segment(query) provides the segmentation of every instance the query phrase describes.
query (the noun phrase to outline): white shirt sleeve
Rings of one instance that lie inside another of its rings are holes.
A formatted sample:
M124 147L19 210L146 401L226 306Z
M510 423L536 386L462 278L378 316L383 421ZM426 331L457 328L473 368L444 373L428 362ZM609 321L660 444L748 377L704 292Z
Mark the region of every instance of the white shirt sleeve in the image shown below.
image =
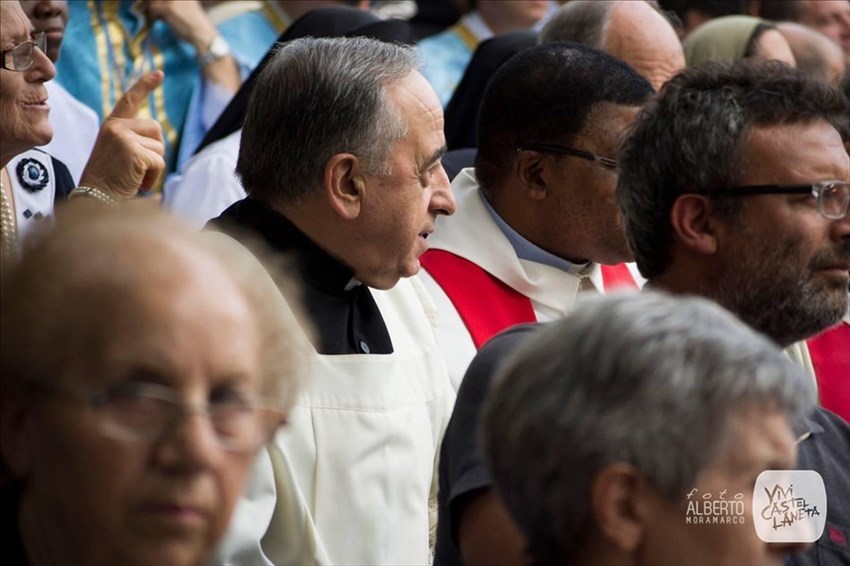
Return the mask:
M180 173L169 177L166 181L164 191L164 207L200 228L209 220L216 217L230 205L245 198L246 194L235 173L235 169L238 157L241 129L233 134L211 145L187 162Z

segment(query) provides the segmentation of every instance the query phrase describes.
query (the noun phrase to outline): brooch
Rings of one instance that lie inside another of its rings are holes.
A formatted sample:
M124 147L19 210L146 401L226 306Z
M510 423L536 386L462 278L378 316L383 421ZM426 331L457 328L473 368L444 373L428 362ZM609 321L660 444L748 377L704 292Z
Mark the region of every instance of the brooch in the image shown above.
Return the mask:
M46 187L49 181L49 175L45 166L37 160L30 158L25 158L19 162L16 168L16 172L19 182L27 192L34 193L40 191Z

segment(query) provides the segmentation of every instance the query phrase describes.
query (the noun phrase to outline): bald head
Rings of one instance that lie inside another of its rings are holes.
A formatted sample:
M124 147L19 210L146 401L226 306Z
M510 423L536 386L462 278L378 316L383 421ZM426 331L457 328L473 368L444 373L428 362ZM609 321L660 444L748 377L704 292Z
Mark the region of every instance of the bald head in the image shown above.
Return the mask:
M648 80L656 90L686 66L682 47L677 35L668 21L656 10L644 2L618 1L611 7L603 49L608 53L627 62Z
M543 30L541 36L542 42L559 41L571 41L598 48L626 62L648 80L656 90L686 65L681 44L674 29L658 10L646 2L621 0L613 1L571 0L560 9Z
M777 28L787 41L794 55L798 67L813 78L835 85L844 68L844 56L840 47L826 36L821 33L801 24L787 22L777 23Z

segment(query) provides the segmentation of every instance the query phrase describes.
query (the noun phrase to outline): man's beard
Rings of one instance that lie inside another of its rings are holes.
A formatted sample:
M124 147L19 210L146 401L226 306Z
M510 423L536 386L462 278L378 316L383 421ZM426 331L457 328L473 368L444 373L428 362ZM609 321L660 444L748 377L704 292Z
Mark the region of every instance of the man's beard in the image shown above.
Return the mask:
M818 252L801 272L795 271L802 262L799 240L790 239L773 243L753 238L749 244L741 246L741 251L729 260L715 280L710 283L712 298L734 313L743 321L758 331L766 335L783 347L814 336L840 321L848 309L848 284L830 280L815 273L817 269L843 261L850 262L850 240L843 240L838 246Z

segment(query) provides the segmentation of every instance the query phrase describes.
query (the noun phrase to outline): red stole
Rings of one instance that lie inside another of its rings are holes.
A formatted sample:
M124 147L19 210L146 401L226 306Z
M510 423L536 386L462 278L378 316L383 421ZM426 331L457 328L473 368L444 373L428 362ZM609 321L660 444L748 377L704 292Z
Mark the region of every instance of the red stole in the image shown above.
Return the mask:
M821 405L825 408L834 412L850 423L850 326L844 321L822 333L808 340L807 344L817 379Z
M477 349L494 335L511 326L524 323L536 322L536 316L530 299L507 285L477 265L450 252L431 248L419 258L421 264L441 287L452 303L470 334ZM638 288L625 263L613 266L601 266L603 283L606 289L619 288Z

